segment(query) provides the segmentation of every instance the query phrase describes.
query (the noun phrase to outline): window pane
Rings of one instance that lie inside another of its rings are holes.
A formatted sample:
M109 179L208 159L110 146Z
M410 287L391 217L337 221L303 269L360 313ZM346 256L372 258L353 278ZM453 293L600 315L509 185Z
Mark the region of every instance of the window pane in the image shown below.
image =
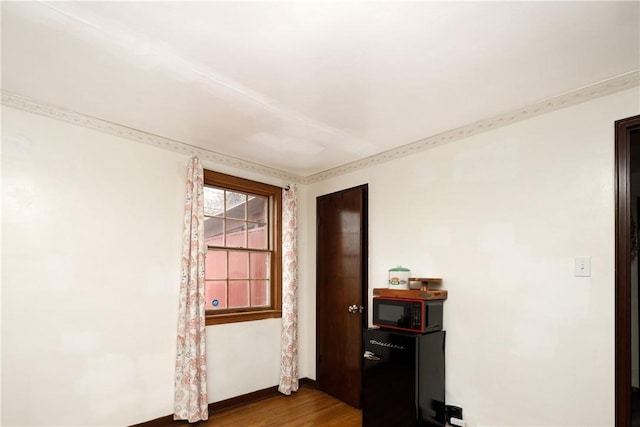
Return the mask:
M218 246L224 246L223 236L223 220L219 218L205 217L204 225L205 241L207 245Z
M209 249L207 253L205 263L205 279L226 279L227 275L227 252L223 250L213 250Z
M279 230L273 228L281 218L282 205L281 188L212 171L206 170L204 176L206 182L204 192L205 216L204 223L207 254L205 261L205 291L207 315L207 324L230 323L256 317L272 317L276 311L280 310L281 274L280 268L275 268L271 263L280 258L281 244ZM274 312L262 310L272 308Z
M227 205L226 206L226 217L245 220L246 218L246 202L247 198L244 193L239 193L227 191L226 196Z
M266 222L267 214L267 205L268 200L266 197L250 195L248 203L248 218L250 221L261 222Z
M267 229L266 224L249 223L248 238L248 248L255 249L267 249Z
M242 221L230 220L225 220L226 228L226 241L225 246L229 247L242 248L247 248L246 239L247 234L246 229L246 222Z
M228 277L231 279L249 279L249 254L245 252L229 252L229 270Z
M223 216L224 210L224 190L219 189L210 187L204 187L204 214L210 216Z
M226 291L226 281L205 281L205 309L208 310L212 309L214 310L227 308Z
M251 279L269 279L269 253L250 253L251 271Z
M234 308L249 307L249 281L229 281L229 308Z
M265 280L251 280L251 306L253 307L268 306L270 302L269 287L269 282Z

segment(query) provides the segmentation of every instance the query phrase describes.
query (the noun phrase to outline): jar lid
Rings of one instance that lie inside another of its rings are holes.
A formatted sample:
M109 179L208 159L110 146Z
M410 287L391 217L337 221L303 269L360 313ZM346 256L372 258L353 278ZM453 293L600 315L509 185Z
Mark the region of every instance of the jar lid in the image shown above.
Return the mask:
M391 271L395 271L410 272L410 269L400 266L398 266L389 270L391 273Z

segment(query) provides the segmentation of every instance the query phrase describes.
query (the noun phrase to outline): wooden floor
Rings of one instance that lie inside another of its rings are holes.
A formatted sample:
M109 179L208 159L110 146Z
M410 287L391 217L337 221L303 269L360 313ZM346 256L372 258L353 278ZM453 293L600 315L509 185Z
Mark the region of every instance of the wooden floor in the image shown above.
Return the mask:
M282 395L270 398L254 403L210 416L208 421L198 423L198 427L217 427L226 426L230 427L263 426L293 427L310 426L359 427L363 424L361 411L318 390L302 387L299 391L289 396Z

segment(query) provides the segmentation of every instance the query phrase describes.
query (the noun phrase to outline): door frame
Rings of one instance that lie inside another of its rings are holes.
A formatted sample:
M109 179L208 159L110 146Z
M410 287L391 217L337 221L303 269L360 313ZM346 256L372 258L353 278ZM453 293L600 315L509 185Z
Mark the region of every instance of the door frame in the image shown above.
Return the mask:
M615 233L615 426L620 427L631 427L631 236L631 140L631 132L640 129L640 115L620 120L615 122Z

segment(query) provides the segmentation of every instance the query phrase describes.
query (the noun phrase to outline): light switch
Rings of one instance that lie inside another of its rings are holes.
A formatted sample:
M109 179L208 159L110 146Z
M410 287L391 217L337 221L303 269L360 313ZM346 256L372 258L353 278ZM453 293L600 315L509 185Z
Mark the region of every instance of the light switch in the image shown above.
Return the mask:
M575 277L591 277L591 268L590 257L575 257Z

